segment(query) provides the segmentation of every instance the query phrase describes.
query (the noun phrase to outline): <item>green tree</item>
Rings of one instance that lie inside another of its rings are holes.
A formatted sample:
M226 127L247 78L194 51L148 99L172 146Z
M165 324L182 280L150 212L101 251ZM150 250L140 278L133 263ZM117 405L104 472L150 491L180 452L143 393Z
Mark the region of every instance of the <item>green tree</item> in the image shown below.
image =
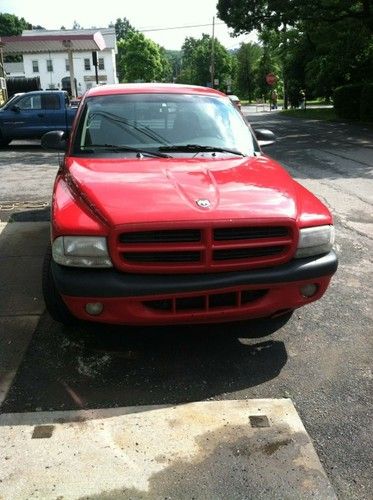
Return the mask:
M14 36L22 34L23 30L31 29L32 25L26 21L23 17L19 18L12 14L4 13L0 13L0 36Z
M204 33L200 39L196 39L190 36L186 38L182 47L183 56L182 65L182 69L178 81L182 83L187 83L206 86L211 80L211 75L210 71L211 63L212 41L211 37ZM219 79L219 88L225 88L227 78L230 78L232 70L232 57L222 44L216 38L214 41L214 57L215 79Z
M117 18L116 22L109 25L109 27L115 27L115 29L116 37L117 41L126 39L129 34L134 32L135 31L136 31L134 27L130 24L129 20L125 17L121 18Z
M254 98L257 82L257 75L259 63L262 53L262 49L259 44L248 42L250 43L242 43L240 47L235 54L237 61L235 84L236 91L240 97L251 100Z
M182 51L180 50L166 50L166 55L171 66L172 72L172 81L176 81L178 78L182 69Z
M133 32L128 35L126 39L119 40L118 47L120 81L132 82L139 81L151 82L161 78L163 69L162 63L162 59L159 46L154 42L147 38L141 33L137 32Z
M167 50L163 47L159 47L160 59L162 69L161 70L160 74L157 79L159 79L164 82L172 82L173 80L173 70L172 61Z
M255 29L261 31L263 27L277 30L284 26L297 27L299 22L315 22L320 25L330 26L337 22L348 19L363 24L372 32L373 28L373 5L371 0L313 0L312 4L307 0L295 0L291 1L283 0L218 0L217 8L219 17L235 30L236 34L249 32Z
M308 60L305 69L305 79L309 87L316 95L328 97L332 96L335 87L350 83L373 82L373 41L369 30L363 25L357 26L355 20L347 19L336 23L332 26L327 27L314 24L306 27L309 41L314 48L313 58Z
M23 17L19 18L12 14L4 13L0 13L0 37L21 35L23 30L31 29L32 25L26 21ZM22 62L22 55L13 55L11 56L5 56L4 58L5 62Z
M256 28L261 34L271 34L267 43L271 51L271 56L278 57L281 62L281 70L287 95L294 101L301 88L305 89L307 96L331 97L334 87L344 84L365 81L373 81L373 44L372 39L373 17L373 5L371 0L315 0L311 6L307 0L280 1L276 0L237 1L233 0L218 0L218 11L220 16L237 34L251 31Z

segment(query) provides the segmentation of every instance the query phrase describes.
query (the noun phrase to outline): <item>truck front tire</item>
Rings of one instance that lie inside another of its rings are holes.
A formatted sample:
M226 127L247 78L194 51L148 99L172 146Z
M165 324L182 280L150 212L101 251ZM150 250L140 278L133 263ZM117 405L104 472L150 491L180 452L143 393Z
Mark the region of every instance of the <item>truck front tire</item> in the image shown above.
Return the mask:
M72 315L63 301L56 287L51 268L52 253L50 244L44 257L42 277L42 289L47 311L54 320L66 325L74 325L78 320Z
M11 141L11 139L4 138L3 134L0 131L0 147L4 147L8 146Z

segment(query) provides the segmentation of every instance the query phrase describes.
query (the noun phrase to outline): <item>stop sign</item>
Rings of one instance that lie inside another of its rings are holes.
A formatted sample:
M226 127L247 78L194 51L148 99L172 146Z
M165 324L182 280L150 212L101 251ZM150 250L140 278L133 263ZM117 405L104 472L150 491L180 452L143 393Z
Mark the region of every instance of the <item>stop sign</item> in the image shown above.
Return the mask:
M277 78L275 74L271 73L270 73L266 75L266 81L268 85L272 86L277 83Z

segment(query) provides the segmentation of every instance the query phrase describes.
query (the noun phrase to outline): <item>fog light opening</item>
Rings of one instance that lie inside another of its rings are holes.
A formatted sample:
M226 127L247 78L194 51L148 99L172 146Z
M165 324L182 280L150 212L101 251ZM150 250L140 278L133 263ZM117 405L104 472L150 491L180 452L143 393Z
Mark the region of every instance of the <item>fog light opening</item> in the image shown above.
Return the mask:
M91 315L96 316L102 313L103 309L103 304L98 302L94 303L88 303L85 305L85 309L88 314Z
M303 297L308 298L312 297L313 296L317 293L318 289L319 288L317 284L312 283L304 285L300 289L300 291Z

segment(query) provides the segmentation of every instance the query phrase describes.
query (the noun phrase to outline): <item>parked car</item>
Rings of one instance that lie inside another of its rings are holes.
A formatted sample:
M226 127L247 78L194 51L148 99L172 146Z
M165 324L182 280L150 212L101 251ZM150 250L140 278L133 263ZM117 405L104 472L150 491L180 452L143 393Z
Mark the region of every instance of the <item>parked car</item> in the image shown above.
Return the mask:
M0 108L0 146L6 146L14 139L28 139L41 138L45 133L55 130L62 130L65 132L69 132L76 113L76 108L71 107L69 101L68 94L63 91L32 91L34 92L21 93L14 96Z
M235 107L240 111L241 111L241 103L239 98L235 95L228 95L229 98Z
M108 323L140 325L220 322L283 315L320 298L324 293L337 266L337 257L332 249L334 232L332 216L325 205L296 181L277 163L262 153L260 143L273 143L274 135L266 130L253 131L240 114L235 112L227 96L213 89L183 85L149 84L129 84L97 87L88 91L83 98L70 136L63 130L46 134L41 141L46 149L65 150L65 158L55 181L51 214L51 245L44 262L43 287L46 306L53 318L67 324L76 319Z

